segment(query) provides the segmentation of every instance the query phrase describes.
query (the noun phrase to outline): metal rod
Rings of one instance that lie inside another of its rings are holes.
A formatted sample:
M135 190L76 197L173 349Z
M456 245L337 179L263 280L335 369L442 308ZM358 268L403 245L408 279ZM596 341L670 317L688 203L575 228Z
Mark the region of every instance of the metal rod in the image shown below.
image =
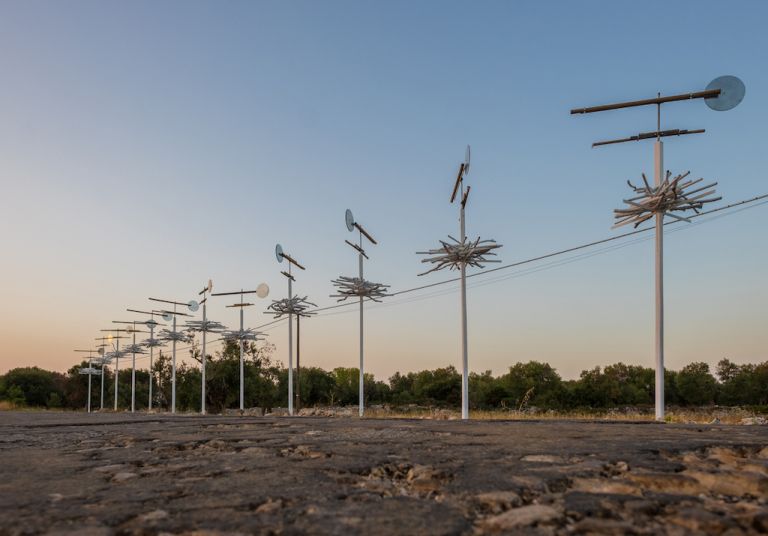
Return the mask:
M135 351L132 351L132 361L131 384L131 412L134 413L135 411L135 398L136 376L136 355ZM136 341L136 337L135 322L133 324L134 328L132 342L132 350L135 350Z
M115 372L114 407L114 411L117 411L118 407L118 390L119 368L119 341L120 337L117 337L116 347L115 364Z
M289 313L288 319L289 347L288 389L288 409L291 416L294 414L293 399L293 344L292 321L293 315ZM288 295L289 301L292 297L292 283L293 277L291 277L291 264L289 264L288 269L289 276L288 279ZM290 258L283 254L284 257L290 259Z
M240 391L239 402L240 410L243 411L244 409L244 341L242 336L239 341L240 359ZM240 311L240 332L242 333L244 329L244 308L241 307L239 311Z
M700 98L712 98L717 97L721 94L721 89L715 89L691 93L681 94L677 95L617 103L584 108L578 108L570 110L570 114L583 114L617 109L648 105L657 105L662 103Z
M91 414L91 399L92 381L91 377L92 377L91 371L92 365L92 358L89 353L88 368L89 366L88 381L88 385L87 408L87 412Z
M172 390L171 411L174 415L176 411L176 350L177 342L175 336L172 342ZM177 326L177 316L173 314L173 324L172 328L173 332L176 332Z
M360 314L359 339L360 353L359 362L359 417L364 417L364 351L364 301L363 296L360 296L359 301ZM359 254L359 279L364 282L363 257L362 251ZM360 244L360 248L362 249L362 231L361 229Z
M368 239L368 240L374 244L377 244L376 240L358 223L354 223L354 227L358 229L360 233ZM362 250L362 241L361 239L360 246Z
M706 129L696 129L692 130L682 129L674 129L663 131L647 132L625 138L610 140L596 142L592 144L592 147L596 147L601 146L626 142L665 137L672 136L679 136L683 135L704 133Z
M663 226L664 212L657 212L655 224L656 241L655 252L655 310L656 314L655 337L656 368L655 375L655 417L657 421L663 421L665 412L664 389L664 317L663 294ZM657 140L654 145L654 164L655 186L659 187L663 179L663 142Z
M203 318L202 343L201 377L201 414L206 415L206 329L207 313L206 311L207 305L203 302L202 320ZM204 290L204 293L207 289L207 286Z
M296 358L296 410L300 411L301 407L300 388L300 321L301 315L296 315L296 337L297 341Z
M461 312L462 334L462 419L465 420L469 419L468 373L468 354L467 331L467 313L466 290L466 262L461 262ZM463 245L466 239L465 226L465 206L462 202L460 205L460 240ZM463 182L461 187L463 191Z
M150 345L149 370L149 383L148 406L148 412L152 412L153 392L153 355L154 347ZM154 331L155 325L153 322L150 326L150 339L154 339Z

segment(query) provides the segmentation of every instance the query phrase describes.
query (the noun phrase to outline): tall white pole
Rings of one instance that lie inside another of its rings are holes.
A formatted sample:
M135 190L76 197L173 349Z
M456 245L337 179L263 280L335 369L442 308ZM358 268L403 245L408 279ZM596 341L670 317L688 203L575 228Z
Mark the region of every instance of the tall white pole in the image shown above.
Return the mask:
M240 346L240 410L243 412L244 408L244 343L242 335L239 342ZM240 327L241 335L244 329L244 307L240 306ZM241 293L241 304L242 302L242 295Z
M171 409L172 413L176 413L176 341L175 336L172 342L172 394ZM172 328L175 333L176 329L177 319L175 313L173 316L173 324Z
M206 311L206 303L203 303L202 345L201 386L201 414L205 415L206 411L205 401L206 399L206 318L207 320Z
M104 382L105 368L105 364L102 360L101 375L101 383L100 404L100 410L104 410Z
M90 413L91 411L91 399L92 379L91 381L92 373L91 375L92 369L92 359L89 354L88 367L89 371L88 372L88 384L87 407L87 412Z
M462 334L462 419L469 419L468 371L468 353L467 330L467 314L466 291L466 263L461 263L461 312ZM464 245L465 237L465 210L463 200L464 191L462 183L462 197L460 201L460 241Z
M359 299L360 313L360 318L359 349L360 353L359 374L359 417L363 417L364 413L364 301L361 295ZM362 253L359 253L359 277L362 282L363 280L363 257ZM361 231L359 240L361 249L362 249L362 233Z
M663 226L664 212L658 212L655 216L655 231L656 235L655 254L655 311L656 315L655 338L656 369L655 374L655 417L657 421L663 421L665 417L664 386L664 318L663 295ZM654 145L654 166L655 186L659 187L663 179L664 168L663 163L663 144L658 138Z
M292 332L292 314L289 314L289 323L288 327L289 337L289 357L288 380L288 407L289 415L294 415L293 385L293 348L292 341L293 343ZM289 275L288 280L288 295L289 301L292 297L292 281L290 276L291 272L291 265L289 262L288 271Z
M136 369L135 367L136 363L136 355L135 350L132 354L132 366L131 389L131 413L135 412L135 395L136 375L135 377ZM135 348L136 342L136 336L135 329L136 325L134 321L133 328L133 338L132 343Z
M153 354L154 346L150 346L149 374L149 384L148 407L148 412L152 410L152 403L153 381ZM154 328L155 326L154 321L150 325L150 339L154 339Z
M114 401L114 411L117 411L118 407L118 390L119 368L119 357L117 354L115 357L115 378ZM116 352L119 353L119 339L116 339Z

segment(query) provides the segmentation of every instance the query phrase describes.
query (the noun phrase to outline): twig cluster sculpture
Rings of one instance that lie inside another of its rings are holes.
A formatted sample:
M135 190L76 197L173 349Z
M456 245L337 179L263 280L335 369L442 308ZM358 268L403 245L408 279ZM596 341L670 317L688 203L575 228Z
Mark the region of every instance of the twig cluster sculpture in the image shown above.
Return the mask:
M460 241L449 235L453 243L440 240L441 248L416 253L431 256L420 261L434 265L434 267L418 275L425 275L446 268L453 270L461 270L462 266L469 266L483 268L485 263L500 262L500 260L486 258L497 254L492 250L503 247L492 239L482 241L479 237L473 241L465 239Z
M332 280L332 284L338 289L338 294L334 294L329 297L337 298L338 302L344 301L350 298L362 298L369 299L376 302L382 302L381 298L389 296L387 290L390 286L372 282L356 277L339 276L338 279Z
M690 189L702 182L702 178L684 181L690 172L682 173L671 179L671 172L667 171L666 176L659 186L651 186L644 173L642 174L643 186L635 186L630 181L626 182L638 196L623 201L630 207L613 210L617 221L612 228L616 228L629 224L633 224L635 228L658 214L668 215L680 221L690 222L690 220L674 213L692 210L698 213L704 204L719 201L723 197L708 197L715 193L716 182Z
M308 309L311 307L318 307L314 303L307 301L307 296L302 297L296 296L279 300L274 300L268 307L266 313L274 315L275 320L287 315L308 316L316 314Z
M127 354L145 354L144 345L136 343L138 344L130 344L124 347L123 351Z
M161 340L172 342L179 342L188 343L192 341L192 337L189 332L185 331L176 331L165 328L160 331L159 335Z
M259 336L264 334L251 328L247 328L245 329L233 330L225 331L223 334L223 339L227 341L232 341L236 342L245 341L251 341L264 340L264 338Z
M226 330L226 327L217 321L205 320L192 320L186 322L185 326L189 331L193 332L220 333Z
M157 338L151 337L146 339L140 344L142 344L147 348L153 348L163 346L167 343L163 340Z

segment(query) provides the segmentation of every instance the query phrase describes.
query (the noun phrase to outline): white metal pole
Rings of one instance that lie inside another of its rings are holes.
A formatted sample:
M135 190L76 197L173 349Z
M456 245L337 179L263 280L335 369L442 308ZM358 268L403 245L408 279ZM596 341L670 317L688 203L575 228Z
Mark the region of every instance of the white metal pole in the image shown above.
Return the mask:
M360 353L359 374L359 417L363 417L364 413L364 301L362 296L360 296L360 318L359 349ZM359 277L362 282L363 280L363 257L362 253L359 253ZM360 246L362 249L362 231L360 234Z
M293 388L293 348L292 341L293 343L292 334L292 314L289 314L289 322L288 326L289 338L289 357L288 380L288 410L291 417L294 413ZM289 275L288 280L288 295L289 301L292 297L292 281L290 276L291 272L291 265L289 262L288 271Z
M240 325L241 337L239 342L240 346L240 410L243 411L244 409L244 359L243 355L244 349L244 342L242 338L242 333L244 329L244 307L240 306ZM241 304L242 302L242 294L241 296Z
M655 217L655 230L656 236L655 259L655 311L656 315L655 338L656 369L655 374L655 417L657 421L663 421L665 416L664 387L664 318L663 295L663 226L664 212L658 212ZM658 138L654 145L654 171L656 187L660 186L663 179L664 168L663 163L663 144Z
M92 369L92 359L89 354L88 367L88 384L87 407L87 412L90 413L91 411L91 399L92 379L91 381L92 373L91 375Z
M469 419L468 371L468 353L467 330L467 313L466 290L466 263L461 263L461 312L462 334L462 419ZM464 189L462 184L462 202L460 202L460 241L464 245L465 237L465 210L463 202Z
M153 352L154 346L150 346L149 376L149 384L148 407L148 412L152 410L152 401L153 379ZM150 339L154 339L154 323L150 323Z
M135 412L135 392L136 378L135 374L136 370L135 366L136 364L136 355L135 350L132 354L132 365L131 388L131 413ZM134 321L133 328L133 338L132 343L135 348L136 340L136 336L135 329L136 325Z
M205 403L206 393L206 323L207 319L206 312L206 304L203 303L202 347L201 384L201 414L205 415L206 411Z
M118 390L119 368L119 357L117 354L115 357L115 378L114 401L114 411L117 411L118 407ZM119 353L119 339L116 339L116 352Z
M105 368L105 364L102 360L101 375L101 383L100 404L100 410L104 410L104 382Z
M172 413L176 413L176 341L175 336L172 342L172 394L171 409ZM173 324L172 328L175 333L177 321L175 313L173 316Z

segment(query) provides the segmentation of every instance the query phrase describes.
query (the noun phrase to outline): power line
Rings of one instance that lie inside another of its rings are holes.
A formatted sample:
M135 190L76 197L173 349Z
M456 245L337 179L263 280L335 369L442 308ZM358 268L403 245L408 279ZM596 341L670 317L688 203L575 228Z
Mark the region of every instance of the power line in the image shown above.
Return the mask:
M654 227L643 228L557 251L488 269L481 270L472 274L468 274L467 279L528 264L604 244L632 236L638 235L654 229ZM582 254L562 260L553 262L496 278L489 279L476 283L472 287L482 286L560 266L626 247L651 239L643 237L638 239L600 249L596 251ZM742 207L738 210L687 225L671 229L669 233L680 231L753 208L768 204L768 200L752 205L749 204L768 199L768 194L764 194L755 197L692 215L689 219L698 218L726 210ZM448 289L399 301L392 301L374 304L376 308L398 305L454 293L456 289ZM461 280L458 277L393 292L390 296L396 296L440 286ZM356 303L348 302L313 309L310 311L315 313L347 307ZM284 322L288 318L281 318L252 328L257 330L273 326L263 331L269 331L275 328L277 324ZM345 314L352 311L337 311L316 316L333 316L339 314ZM680 223L675 220L664 222L665 226ZM177 351L190 350L193 346L177 348ZM139 355L136 359L144 359L147 355ZM210 342L219 342L224 339L217 339Z

